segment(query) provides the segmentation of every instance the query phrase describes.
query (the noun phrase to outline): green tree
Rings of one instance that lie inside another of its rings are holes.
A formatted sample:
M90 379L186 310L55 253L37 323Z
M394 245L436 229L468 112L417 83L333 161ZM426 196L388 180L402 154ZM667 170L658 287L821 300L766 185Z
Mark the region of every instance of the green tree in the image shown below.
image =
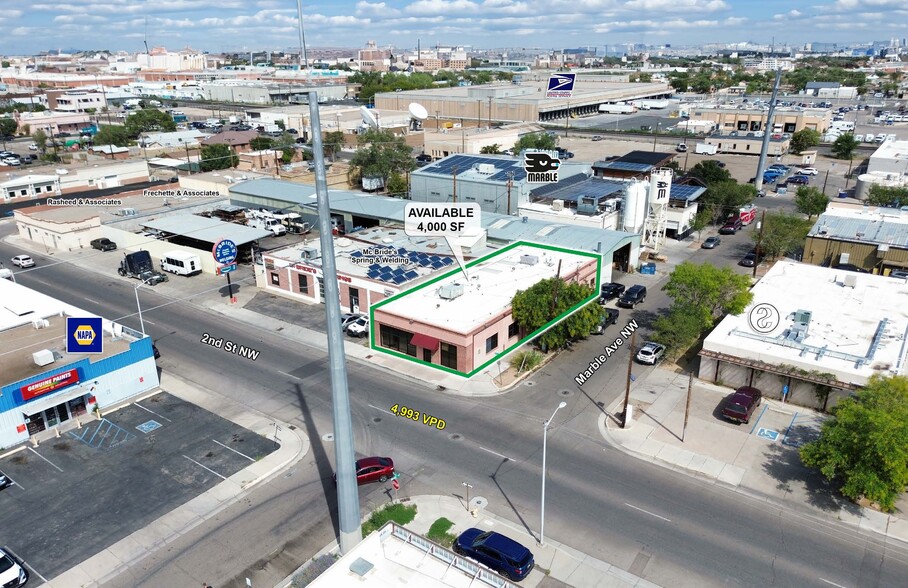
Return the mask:
M748 276L739 274L729 267L717 267L709 263L697 264L690 262L682 262L671 273L668 281L662 289L673 301L673 305L699 316L704 326L708 329L726 314L740 314L752 301L753 295L750 291L750 280Z
M231 168L236 166L239 162L238 158L230 149L230 147L224 144L204 145L201 150L201 156L200 169L203 171L208 171Z
M892 187L877 185L872 185L865 201L868 205L898 208L904 205L908 205L908 188Z
M526 333L534 332L581 302L594 294L593 288L584 284L565 281L556 277L539 282L528 289L517 293L512 300L512 317ZM604 312L597 301L585 305L569 317L561 321L541 335L538 342L545 349L556 349L564 347L569 341L587 337L603 317Z
M677 306L672 306L668 314L657 318L653 326L653 331L650 337L654 341L666 346L666 358L673 360L681 356L697 342L700 337L710 326L706 320L704 314L700 309Z
M853 134L848 133L839 136L833 143L831 149L834 156L840 159L852 159L855 152L858 146L858 143L855 139Z
M345 141L345 137L343 131L331 131L326 133L323 139L323 149L324 155L334 161L335 157L343 148Z
M412 156L412 148L406 144L403 138L395 136L391 130L371 128L358 136L359 148L352 158L350 165L352 172L360 177L377 176L381 178L386 187L392 174L404 174L415 169L416 163Z
M802 247L813 223L809 220L805 219L798 215L782 212L775 212L766 214L761 237L761 232L753 232L752 237L754 244L758 243L762 254L767 258L774 259L797 250Z
M286 126L284 121L282 120L275 120L275 125L282 131L286 130Z
M712 219L711 216L711 210L704 208L703 209L699 209L695 216L692 220L690 228L697 233L698 240L700 240L700 234L710 223Z
M7 137L14 136L18 128L18 124L16 120L12 118L0 118L0 136Z
M409 194L409 187L407 182L407 178L403 175L398 173L393 173L388 180L386 187L388 194L399 197L406 198Z
M265 150L270 149L274 146L274 139L270 137L259 136L254 138L250 141L250 148L254 151L261 151Z
M730 172L724 168L720 167L718 162L714 160L706 160L698 163L689 170L688 175L695 177L699 179L708 185L720 182L726 182L732 180Z
M819 145L821 136L819 132L815 130L807 128L794 132L790 141L791 152L798 153Z
M501 154L501 145L497 144L487 145L480 148L480 154Z
M123 126L105 125L100 127L93 140L94 145L114 145L124 147L130 145L130 139L127 131Z
M740 184L732 180L712 183L700 199L704 209L709 211L713 222L723 221L732 215L736 215L741 207L752 202L756 197L757 193L754 185Z
M829 202L829 198L818 188L807 186L800 186L797 191L794 199L794 203L797 211L808 216L809 220L825 211Z
M843 399L832 410L832 418L823 424L818 440L805 444L800 450L800 456L805 466L818 468L825 478L841 482L841 493L853 500L864 498L877 503L887 512L894 510L896 500L908 487L908 379L902 376L886 378L876 375L854 396Z
M557 138L546 133L530 133L520 137L513 147L513 151L516 155L525 150L555 150L557 147Z
M32 134L32 138L38 148L39 152L43 153L46 150L48 138L46 133L42 130L39 129Z
M134 139L138 138L140 134L147 132L170 132L176 130L176 124L171 116L164 112L153 108L135 111L127 118L124 126L130 138Z

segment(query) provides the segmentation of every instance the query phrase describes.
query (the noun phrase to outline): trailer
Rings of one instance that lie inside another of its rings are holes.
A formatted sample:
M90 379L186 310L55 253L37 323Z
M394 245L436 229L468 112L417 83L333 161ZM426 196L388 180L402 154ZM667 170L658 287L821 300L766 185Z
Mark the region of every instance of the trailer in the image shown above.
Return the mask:
M739 219L741 220L742 224L746 226L752 223L756 218L757 209L753 204L749 204L744 206L739 209Z
M632 101L631 104L640 110L663 109L669 107L670 103L668 100L644 99Z
M145 250L141 250L133 253L126 254L120 264L118 271L119 275L126 277L134 278L152 286L168 280L166 275L156 271L149 252Z
M718 151L718 147L715 145L704 143L697 143L695 147L695 153L698 154L715 155Z
M598 109L600 113L617 114L628 114L636 112L637 108L633 104L620 103L616 104L601 104Z

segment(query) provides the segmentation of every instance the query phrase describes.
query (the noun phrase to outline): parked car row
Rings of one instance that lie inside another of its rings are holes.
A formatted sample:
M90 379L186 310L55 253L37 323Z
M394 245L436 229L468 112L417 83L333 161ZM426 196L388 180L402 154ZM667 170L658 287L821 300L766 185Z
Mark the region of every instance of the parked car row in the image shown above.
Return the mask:
M356 313L345 313L341 315L341 328L343 332L350 336L360 338L369 335L369 319L368 315Z

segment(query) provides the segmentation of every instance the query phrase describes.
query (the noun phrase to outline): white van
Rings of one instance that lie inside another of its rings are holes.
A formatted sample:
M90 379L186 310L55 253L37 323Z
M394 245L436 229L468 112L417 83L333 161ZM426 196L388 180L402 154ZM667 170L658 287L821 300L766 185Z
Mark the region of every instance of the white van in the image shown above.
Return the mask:
M180 275L189 276L201 273L201 264L199 255L181 251L172 251L164 254L161 264L161 270Z

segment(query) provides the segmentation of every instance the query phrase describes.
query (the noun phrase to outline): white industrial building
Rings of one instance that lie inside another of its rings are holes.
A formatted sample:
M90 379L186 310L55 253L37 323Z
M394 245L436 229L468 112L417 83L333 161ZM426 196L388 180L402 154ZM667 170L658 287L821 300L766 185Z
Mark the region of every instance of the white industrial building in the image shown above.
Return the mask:
M888 140L883 142L870 157L866 173L859 175L856 183L855 194L856 199L865 199L868 195L871 186L876 185L897 188L903 188L908 186L908 141L902 140Z
M903 302L908 291L906 280L847 271L781 260L753 288L754 301L742 314L726 316L704 340L698 378L734 388L745 385L758 387L766 397L779 399L787 389L787 401L804 406L823 407L825 402L817 397L817 391L829 390L827 408L866 384L872 375L905 375L908 334L908 306Z

